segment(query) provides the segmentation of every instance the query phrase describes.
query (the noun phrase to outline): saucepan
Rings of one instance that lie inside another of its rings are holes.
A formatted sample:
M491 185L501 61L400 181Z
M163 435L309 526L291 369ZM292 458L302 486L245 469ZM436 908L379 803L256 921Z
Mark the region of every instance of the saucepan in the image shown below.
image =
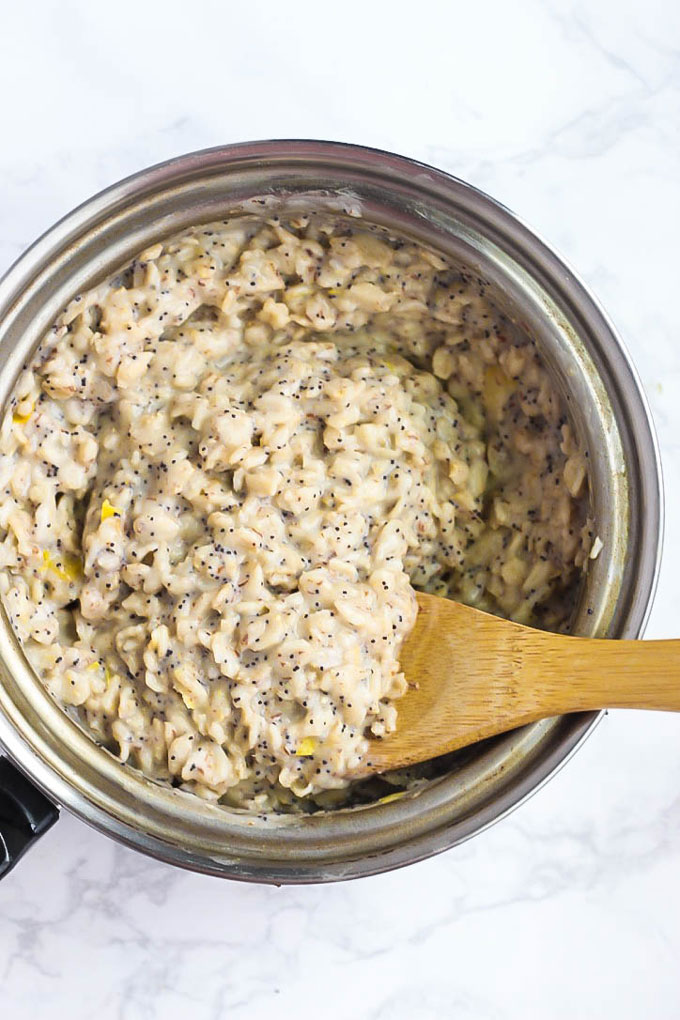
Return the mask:
M65 217L20 257L0 283L0 405L5 403L19 371L60 309L79 291L115 271L145 247L188 226L249 210L327 208L389 227L442 251L484 278L498 305L533 335L568 405L576 429L590 453L592 508L603 549L589 564L572 625L576 634L632 639L641 636L652 602L661 550L662 500L659 457L649 410L637 376L616 331L593 296L565 262L511 212L477 189L436 169L393 154L350 145L313 141L267 141L226 146L189 154L145 170L102 192ZM326 882L378 873L426 858L477 834L530 796L572 755L599 720L596 712L553 718L450 755L427 766L421 782L402 798L386 803L368 786L352 807L334 811L261 818L233 811L150 781L100 747L51 699L27 662L3 613L0 617L0 743L6 757L0 761L0 871L8 869L55 822L62 807L114 839L164 861L201 872L243 880L274 883Z

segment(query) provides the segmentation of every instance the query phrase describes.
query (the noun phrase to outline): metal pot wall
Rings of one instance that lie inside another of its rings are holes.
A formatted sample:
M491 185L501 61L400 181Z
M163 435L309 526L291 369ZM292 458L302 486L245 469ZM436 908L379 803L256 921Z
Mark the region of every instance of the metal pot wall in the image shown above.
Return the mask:
M656 582L662 532L662 503L659 459L648 408L635 372L617 334L594 298L558 256L505 208L472 187L435 169L388 153L328 142L274 141L228 146L194 153L145 170L91 199L56 225L15 263L0 284L0 404L4 404L22 365L56 315L75 293L121 266L149 244L191 225L249 210L325 207L360 215L443 250L485 278L498 304L532 332L566 399L574 424L590 454L592 503L603 550L590 566L574 622L574 632L616 638L641 636ZM389 804L372 803L328 813L260 820L150 782L99 747L51 700L28 664L3 614L0 620L0 743L20 773L6 761L0 770L0 872L9 868L29 844L56 820L59 804L114 838L158 858L199 871L245 880L278 883L329 881L377 873L428 857L471 837L515 807L561 766L595 725L597 714L578 714L545 721L447 757L424 787Z

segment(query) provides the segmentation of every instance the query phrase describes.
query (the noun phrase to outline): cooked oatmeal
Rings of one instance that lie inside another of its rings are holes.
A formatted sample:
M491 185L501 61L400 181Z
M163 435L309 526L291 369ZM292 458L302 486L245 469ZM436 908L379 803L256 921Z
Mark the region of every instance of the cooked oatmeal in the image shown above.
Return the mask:
M530 339L492 305L482 283L433 252L352 221L321 216L263 220L252 216L199 227L144 252L124 272L72 300L18 379L0 434L0 586L4 607L33 665L54 698L75 712L94 738L154 779L172 782L202 797L253 810L285 809L347 788L352 770L367 753L368 739L393 731L405 683L398 654L418 612L413 588L444 594L513 619L555 629L565 625L590 542L586 466L556 390Z

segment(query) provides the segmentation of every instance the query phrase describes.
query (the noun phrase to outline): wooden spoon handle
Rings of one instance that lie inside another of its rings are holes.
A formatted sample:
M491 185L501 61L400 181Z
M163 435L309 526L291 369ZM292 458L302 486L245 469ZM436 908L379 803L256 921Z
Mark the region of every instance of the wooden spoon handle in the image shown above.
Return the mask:
M591 639L540 633L533 631L529 640L518 641L517 682L523 689L527 712L535 706L538 716L604 708L630 708L680 711L680 640L660 640L646 641ZM545 677L540 686L523 685L521 676Z

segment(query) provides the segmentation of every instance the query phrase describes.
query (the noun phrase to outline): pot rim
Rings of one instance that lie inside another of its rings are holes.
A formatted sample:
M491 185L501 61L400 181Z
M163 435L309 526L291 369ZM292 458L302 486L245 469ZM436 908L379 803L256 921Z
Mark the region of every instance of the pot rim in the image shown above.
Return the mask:
M487 207L548 263L546 274L564 273L562 283L611 343L620 363L614 373L619 383L627 372L629 394L635 398L643 434L635 435L636 444L643 449L646 468L647 502L640 512L645 526L646 577L626 623L627 636L640 636L647 622L658 582L663 534L663 498L660 453L647 399L627 350L609 317L578 275L555 250L504 205L466 182L421 162L378 149L337 142L281 139L212 147L170 159L141 170L104 189L75 208L37 239L0 278L0 306L6 318L26 287L70 237L76 238L79 230L98 215L112 212L129 197L202 169L206 174L240 158L260 160L264 163L336 155L363 168L376 160L380 168L415 180L420 173L443 187L459 189ZM491 806L481 807L479 823L465 833L457 832L455 822L427 832L417 832L408 840L361 858L307 865L273 867L266 861L244 868L236 861L225 863L164 842L133 826L126 825L102 808L87 802L64 775L56 774L0 709L0 743L18 766L47 794L91 825L124 843L167 862L196 870L251 881L307 883L375 874L429 857L471 837L507 815L546 783L567 762L591 732L603 713L588 713L570 717L554 751L535 764ZM380 807L396 824L406 816L403 801Z

